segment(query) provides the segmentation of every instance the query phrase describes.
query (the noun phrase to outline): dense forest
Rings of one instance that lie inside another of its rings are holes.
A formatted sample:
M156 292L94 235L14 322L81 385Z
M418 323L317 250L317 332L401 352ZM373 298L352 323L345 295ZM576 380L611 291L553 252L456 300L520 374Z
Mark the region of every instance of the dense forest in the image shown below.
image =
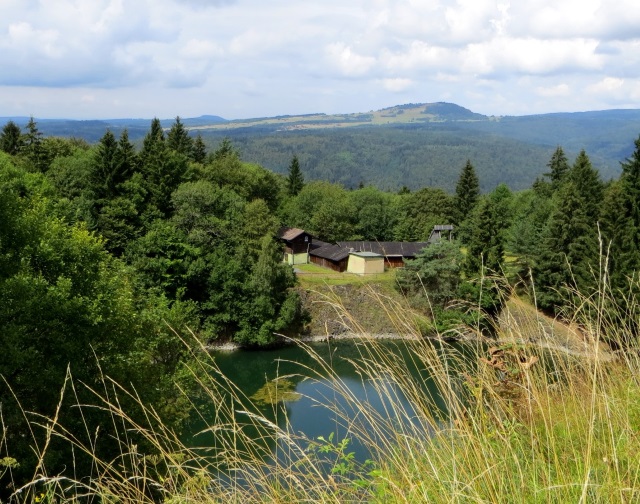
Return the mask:
M178 117L168 130L155 118L138 148L130 140L126 128L117 136L109 130L94 145L74 138L44 136L33 118L24 128L9 120L0 136L0 284L2 340L0 400L3 424L11 426L4 444L20 455L25 476L31 477L39 453L29 450L24 410L52 418L61 401L57 393L70 377L86 386L65 397L62 405L80 434L87 423L101 426L101 437L117 429L96 409L94 419L81 418L69 405L88 400L105 375L115 383L130 384L171 424L179 427L187 409L176 394L175 382L188 389L185 370L191 356L182 338L195 338L197 344L228 338L247 346L270 345L279 334L298 335L307 320L291 267L283 263L277 231L281 225L300 227L323 240L426 240L434 224L455 224L457 240L430 246L398 276L398 286L416 306L428 312L439 330L461 322L478 323L490 334L491 320L504 301L505 283L527 291L533 283L538 307L556 316L570 316L574 291L588 297L607 283L622 301L629 291L629 280L640 267L640 138L617 180L604 181L584 150L570 160L560 146L536 170L543 173L526 189L515 192L506 184L483 183L464 143L456 146L460 162L454 178L443 183L451 192L432 186L385 191L367 183L360 169L368 160L340 159L340 146L334 152L352 175L344 184L305 179L311 155L298 156L291 144L287 174L278 174L246 160L247 154L226 138L209 150L200 135L193 137ZM47 460L48 467L61 471L70 455L61 449L56 460ZM518 164L517 151L509 151L515 172L533 169ZM395 177L392 152L387 156L389 177ZM96 450L112 448L93 439ZM630 324L629 339L636 336L636 327ZM412 133L398 129L398 137ZM352 182L365 180L356 190Z

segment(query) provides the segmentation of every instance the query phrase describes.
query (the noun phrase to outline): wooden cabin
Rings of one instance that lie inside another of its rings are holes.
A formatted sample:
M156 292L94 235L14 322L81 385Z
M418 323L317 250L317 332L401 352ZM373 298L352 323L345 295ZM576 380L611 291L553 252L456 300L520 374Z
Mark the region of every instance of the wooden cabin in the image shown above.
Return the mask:
M323 243L325 244L316 248L311 248L309 255L310 262L326 268L328 268L338 272L343 272L347 270L350 252L350 250L334 244Z
M312 245L313 239L311 235L302 229L286 227L279 229L278 236L284 245L284 261L292 265L299 264L307 264L309 261L309 251Z

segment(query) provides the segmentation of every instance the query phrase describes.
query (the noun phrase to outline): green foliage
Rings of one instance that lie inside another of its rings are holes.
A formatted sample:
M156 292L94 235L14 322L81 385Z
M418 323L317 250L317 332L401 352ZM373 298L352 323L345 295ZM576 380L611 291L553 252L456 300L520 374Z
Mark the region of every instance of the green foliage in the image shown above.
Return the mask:
M137 359L137 346L142 344L141 336L147 337L138 322L137 294L132 286L130 271L106 252L100 240L79 225L70 225L56 214L56 208L47 198L42 175L27 174L11 166L4 157L1 164L0 236L0 291L3 301L0 305L0 323L3 328L3 351L0 356L0 373L6 380L0 387L0 401L3 405L3 421L12 426L9 444L19 455L25 471L34 466L27 444L43 441L40 432L32 439L23 423L22 409L45 415L54 415L59 399L55 392L63 388L69 369L74 378L92 387L102 372L122 382L135 383L142 394L146 389L145 361ZM71 407L69 400L64 400L61 413L68 421L68 425L79 433L82 420ZM48 458L53 470L61 470L68 463L63 457L59 460ZM76 391L81 401L86 399L88 393L84 389ZM96 410L94 417L101 418ZM21 402L16 404L14 396Z
M306 182L322 180L342 185L347 188L357 188L360 182L394 192L405 186L412 190L428 187L440 188L451 194L455 191L456 179L450 175L456 173L471 159L479 177L482 192L489 191L500 183L505 183L513 190L526 189L544 170L544 166L552 152L548 146L558 142L557 138L535 145L473 130L479 123L458 123L454 126L436 123L399 126L385 125L363 128L316 129L304 131L274 131L259 129L242 129L220 132L213 130L203 130L204 139L214 143L222 135L228 135L241 150L243 159L255 162L285 176L294 151L304 169Z
M470 238L470 234L474 232L473 229L474 223L471 222L472 213L478 203L480 194L479 181L474 168L470 161L468 160L458 179L455 192L453 221L457 226L457 230L458 237L465 245Z
M0 149L6 153L11 155L15 155L21 152L23 141L20 128L14 121L8 121L2 129L2 133L0 135Z
M404 268L397 273L397 280L399 287L405 292L415 297L428 299L430 309L443 308L451 301L457 299L459 286L461 279L461 270L463 257L458 243L454 241L442 240L427 247L412 261L408 261Z
M501 272L504 258L504 249L506 229L503 225L504 215L501 203L505 202L491 196L483 198L469 220L470 226L465 267L466 274L470 277L478 276L490 272L497 273Z
M547 165L549 172L543 174L550 179L553 189L557 189L561 185L570 169L568 161L564 152L561 146L558 146Z
M256 261L260 253L262 246L262 239L266 236L271 237L276 236L278 229L278 220L270 211L266 203L261 199L255 199L246 205L241 218L242 226L238 235L238 242L240 246L249 259Z
M268 206L273 213L278 207L284 187L282 179L271 172L255 164L243 163L238 156L237 152L229 146L222 146L203 167L196 170L197 176L219 186L232 190L245 200L249 202L255 199L262 199Z
M301 191L304 186L304 178L300 169L298 157L294 155L289 166L288 176L287 181L287 191L290 196L295 196Z
M364 463L358 462L353 451L349 451L349 446L352 441L348 438L344 438L340 440L335 440L335 433L331 432L328 437L320 436L310 443L307 451L312 458L317 458L320 463L329 466L332 477L337 479L339 484L347 483L348 487L342 487L340 491L345 492L345 498L354 497L356 495L349 495L349 490L357 492L370 487L372 476L377 475L374 462L367 459Z
M166 138L166 143L169 148L177 152L186 156L191 157L193 154L194 143L183 123L181 121L179 116L178 116L169 131Z
M23 136L23 142L21 151L29 161L33 170L45 172L47 168L47 161L42 144L43 140L41 133L34 118L31 116L26 128L26 132Z
M192 160L197 163L202 164L204 163L207 157L206 146L204 142L201 134L198 134L195 139L193 143Z
M218 148L212 153L211 158L211 162L216 162L228 157L240 159L239 151L233 146L231 141L228 137L222 138L222 140Z
M239 322L239 330L234 338L241 343L255 345L266 345L275 341L279 333L286 332L291 329L297 329L304 320L301 303L298 294L291 290L295 283L295 277L291 266L282 262L281 248L271 236L265 236L262 241L262 249L245 288L245 296L244 315Z
M474 208L478 200L480 192L479 185L479 181L474 168L470 161L468 160L462 171L457 182L456 187L455 207L457 216L457 223L464 221L469 215Z
M582 200L587 218L593 223L597 221L603 196L604 187L599 174L598 170L593 167L589 158L583 149L576 158L572 167L567 176L568 181L574 184L574 189Z
M360 239L366 240L389 241L393 240L393 230L398 218L394 204L397 199L395 196L381 191L371 186L368 186L349 193L349 197L355 209L355 218L354 235Z
M492 328L491 318L499 312L503 302L500 290L491 279L471 277L463 278L464 257L457 242L442 240L424 249L413 261L408 261L405 267L397 272L397 287L406 295L414 307L423 310L431 317L432 323L427 326L419 324L421 334L430 336L435 333L441 336L445 335L450 331L458 331L463 327L474 327L490 332Z
M614 286L618 288L624 288L624 275L640 270L640 136L635 142L635 149L630 157L622 163L622 173L618 186L609 187L603 207L603 230L606 238L611 241L611 255L613 262L611 267Z
M426 187L415 192L402 194L392 200L393 204L391 211L395 218L393 233L393 239L401 241L426 241L429 237L434 225L452 223L454 219L454 198L440 189Z
M341 186L324 182L313 182L305 185L298 195L287 202L282 211L282 220L290 225L304 229L322 240L331 241L347 240L355 236L356 209L351 200L349 193Z
M515 275L514 282L523 285L527 285L531 282L530 273L541 252L546 227L552 208L552 199L545 194L541 195L539 191L533 189L514 194L512 222L506 233L506 249L511 253L516 255L516 260L512 265Z
M594 222L587 217L587 205L572 182L568 182L561 187L554 197L555 203L543 241L541 253L533 273L539 289L539 306L546 309L554 310L562 306L562 300L567 297L567 292L561 290L566 287L578 288L581 292L588 293L594 286L598 269L598 243Z

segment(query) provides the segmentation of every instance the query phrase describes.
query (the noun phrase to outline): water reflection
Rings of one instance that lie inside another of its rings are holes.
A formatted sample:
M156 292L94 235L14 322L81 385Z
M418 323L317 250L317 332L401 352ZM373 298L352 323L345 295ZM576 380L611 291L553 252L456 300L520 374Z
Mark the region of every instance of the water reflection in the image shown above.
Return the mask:
M260 415L283 431L311 441L334 433L335 440L351 439L349 451L353 451L357 460L362 462L372 456L371 447L382 445L383 438L397 432L400 423L404 432L412 432L420 436L430 436L435 423L424 419L440 418L445 421L447 414L446 403L428 362L421 358L415 343L398 341L377 342L373 344L340 341L337 345L331 342L312 344L307 349L294 346L264 351L241 351L214 354L215 363L247 399L275 378L284 377L293 383L295 392L301 396L298 400L271 405L253 406L253 413ZM243 428L250 439L262 439L264 457L273 461L281 456L296 457L288 443L278 443L274 436L264 436L255 425L248 422ZM215 446L218 442L212 433L194 435L207 427L205 418L215 418L215 412L211 411L201 420L193 423L188 434L189 444ZM411 379L409 390L404 390L388 375L395 375L393 365L405 368ZM442 344L434 349L441 354L443 362L450 362L452 375L456 374L456 360L446 356L453 351L459 356L459 349ZM239 423L247 419L247 413L237 413ZM246 410L248 404L238 404L234 411ZM414 401L417 396L430 397L430 401ZM433 409L428 412L416 410L426 405ZM367 374L367 369L376 370Z

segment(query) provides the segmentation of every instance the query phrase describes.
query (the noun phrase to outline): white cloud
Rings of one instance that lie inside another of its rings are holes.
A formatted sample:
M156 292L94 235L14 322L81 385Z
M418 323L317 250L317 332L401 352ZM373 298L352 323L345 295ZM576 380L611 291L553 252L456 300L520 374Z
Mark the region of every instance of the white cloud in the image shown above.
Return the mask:
M552 98L567 96L570 94L571 90L570 86L564 83L559 84L547 87L541 86L536 87L535 90L536 94L543 97Z
M326 0L312 4L287 0L76 0L1 0L0 9L0 111L34 107L52 111L57 106L65 116L77 106L79 113L112 114L114 107L130 107L145 116L163 115L160 106L175 115L188 115L174 107L211 107L197 112L241 117L313 111L355 111L393 105L396 101L415 102L445 99L491 114L605 107L609 104L636 106L640 71L640 11L635 0L391 0ZM93 101L81 101L83 95L96 97Z
M636 0L566 0L558 1L548 0L530 0L526 2L512 2L511 10L514 21L513 28L515 33L525 33L531 36L546 38L560 38L589 37L607 40L621 40L638 38L640 25L640 12Z
M343 75L349 77L355 77L364 75L374 68L377 60L373 57L360 55L353 51L352 48L342 43L332 43L327 46L326 52L328 63L339 71Z
M623 79L611 77L607 77L591 85L587 88L588 92L594 94L613 94L624 88L625 82Z
M410 79L404 78L388 78L382 80L383 86L386 90L390 91L395 93L405 91L410 88L414 85L414 81Z

